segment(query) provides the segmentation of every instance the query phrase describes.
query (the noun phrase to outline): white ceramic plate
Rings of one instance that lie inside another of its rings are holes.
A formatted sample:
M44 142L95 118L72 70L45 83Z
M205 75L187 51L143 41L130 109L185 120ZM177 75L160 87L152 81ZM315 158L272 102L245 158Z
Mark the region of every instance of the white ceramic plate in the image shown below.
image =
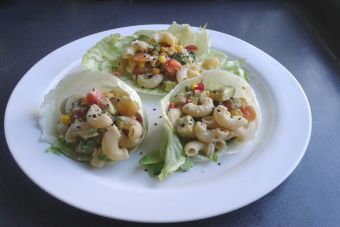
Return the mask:
M160 114L158 103L159 98L145 95L141 95L147 111L150 125L149 132L143 144L128 161L115 164L102 169L94 170L67 158L44 152L50 146L39 141L40 133L37 122L39 114L39 107L43 100L43 96L63 77L70 72L81 70L81 58L87 49L106 36L116 32L127 35L141 29L166 29L167 25L144 25L115 29L91 35L68 44L49 54L30 69L17 85L9 100L5 117L5 132L8 145L15 160L25 173L40 187L55 197L71 205L95 214L118 219L145 222L174 222L201 219L229 212L244 206L264 196L285 180L298 164L305 152L311 133L311 113L307 99L302 89L291 73L270 56L253 46L237 38L211 30L212 48L222 51L235 58L247 58L247 68L251 71L250 82L256 93L262 112L262 123L256 138L245 146L242 152L222 157L220 164L212 163L198 164L189 172L175 174L162 182L150 178L146 172L137 163L141 156L140 151L144 154L158 146L162 133Z

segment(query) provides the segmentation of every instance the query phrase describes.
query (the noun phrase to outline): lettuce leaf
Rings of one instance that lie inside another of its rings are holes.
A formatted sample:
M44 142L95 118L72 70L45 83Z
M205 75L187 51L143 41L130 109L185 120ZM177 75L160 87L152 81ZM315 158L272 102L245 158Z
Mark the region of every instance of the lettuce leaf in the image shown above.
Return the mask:
M183 148L178 138L174 133L174 132L166 123L164 127L165 133L160 148L144 156L139 162L140 164L145 166L148 169L150 176L158 176L159 180L163 180L171 174L179 169L187 161L183 153ZM188 169L189 167L188 162L182 169Z
M214 50L210 49L208 53L200 57L200 60L209 59L207 58L215 57L219 59L220 63L219 69L228 71L232 73L241 77L247 81L249 80L249 75L248 71L244 68L245 59L233 60L229 60L227 55L219 51Z
M194 32L191 28L189 24L184 24L180 25L175 22L169 26L168 31L171 33L175 36L176 36L180 43L184 46L190 45L192 44L197 46L198 50L195 54L199 57L209 52L210 46L210 36L206 28L200 28L199 32Z
M72 159L77 161L89 163L90 162L92 158L91 154L80 153L75 151L75 146L77 145L74 146L71 144L66 143L62 138L58 138L56 142L47 150L56 154L63 154L68 157Z
M135 36L122 36L119 34L110 35L97 43L94 47L90 48L83 56L82 63L87 69L91 69L97 71L101 71L109 73L112 73L114 67L117 67L117 61L123 52L126 47L134 40Z

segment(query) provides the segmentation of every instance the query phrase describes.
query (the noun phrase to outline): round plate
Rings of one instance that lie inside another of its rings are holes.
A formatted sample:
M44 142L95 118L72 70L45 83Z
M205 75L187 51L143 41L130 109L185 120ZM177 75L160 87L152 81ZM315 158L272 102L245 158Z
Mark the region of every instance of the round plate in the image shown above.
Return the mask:
M134 153L128 161L117 163L101 169L93 169L64 157L44 152L50 145L38 141L41 133L38 126L39 108L45 94L62 78L68 73L81 70L81 58L85 51L107 35L114 33L131 34L140 29L163 30L169 25L141 25L110 30L91 35L68 44L47 55L29 70L14 89L7 106L5 118L5 132L8 145L15 160L30 179L53 196L71 205L89 212L116 219L145 222L171 222L195 220L226 213L244 206L264 196L285 180L296 167L304 154L311 134L311 114L308 101L301 87L291 73L270 56L253 46L237 38L215 31L211 31L212 48L223 52L233 57L246 59L246 66L250 72L250 82L257 96L262 112L262 124L255 139L245 145L241 152L222 157L219 164L213 162L197 164L188 172L175 174L162 182L149 177L146 171L137 164L142 155L157 148L162 135L162 121L158 102L160 98L141 94L149 119L149 132L141 147Z

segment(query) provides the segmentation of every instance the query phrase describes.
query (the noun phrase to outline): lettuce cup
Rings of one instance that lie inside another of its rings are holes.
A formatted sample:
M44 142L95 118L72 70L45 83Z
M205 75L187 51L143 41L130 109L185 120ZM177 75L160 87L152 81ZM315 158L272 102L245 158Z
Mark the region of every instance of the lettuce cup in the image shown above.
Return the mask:
M164 126L165 134L160 148L146 155L140 160L140 164L144 165L148 169L151 176L157 176L161 181L174 172L180 170L186 171L190 169L195 162L212 160L216 162L221 155L234 153L242 150L241 147L255 136L260 124L261 118L260 110L255 94L249 84L242 78L226 71L220 70L208 70L199 77L181 82L166 96L161 101L161 107L163 116L165 121Z
M41 140L53 145L48 150L55 153L62 154L72 159L89 164L95 167L101 167L108 163L124 160L129 158L129 153L133 151L142 141L147 132L148 124L141 100L137 93L128 85L110 74L86 70L66 76L59 84L46 95L40 109L41 113L39 124L42 131Z
M210 49L210 37L207 29L201 28L195 33L188 24L180 25L174 22L167 30L158 31L150 30L141 30L130 36L122 36L119 34L114 34L107 37L100 41L86 52L83 57L82 63L85 68L112 73L127 83L139 92L156 95L165 95L183 80L197 77L204 71L215 68L225 69L235 73L242 77L247 77L246 73L241 66L241 61L234 61L228 60L226 54Z

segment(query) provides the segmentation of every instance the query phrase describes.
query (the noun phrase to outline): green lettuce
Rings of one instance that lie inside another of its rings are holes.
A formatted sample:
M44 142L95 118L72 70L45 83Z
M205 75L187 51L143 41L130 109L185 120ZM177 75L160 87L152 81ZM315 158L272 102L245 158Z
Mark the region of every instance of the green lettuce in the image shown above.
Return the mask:
M152 152L144 156L139 162L140 164L145 166L148 170L150 176L158 176L159 180L163 180L181 167L186 170L189 169L189 166L183 153L183 148L181 143L178 138L174 133L174 130L167 124L165 124L164 129L165 134L162 141L159 149Z
M219 59L220 64L219 69L228 71L232 73L241 77L247 81L249 80L248 72L244 67L245 59L233 60L228 59L228 56L221 52L214 50L210 49L208 53L204 55L199 58L201 60L207 59L213 57L215 57Z

